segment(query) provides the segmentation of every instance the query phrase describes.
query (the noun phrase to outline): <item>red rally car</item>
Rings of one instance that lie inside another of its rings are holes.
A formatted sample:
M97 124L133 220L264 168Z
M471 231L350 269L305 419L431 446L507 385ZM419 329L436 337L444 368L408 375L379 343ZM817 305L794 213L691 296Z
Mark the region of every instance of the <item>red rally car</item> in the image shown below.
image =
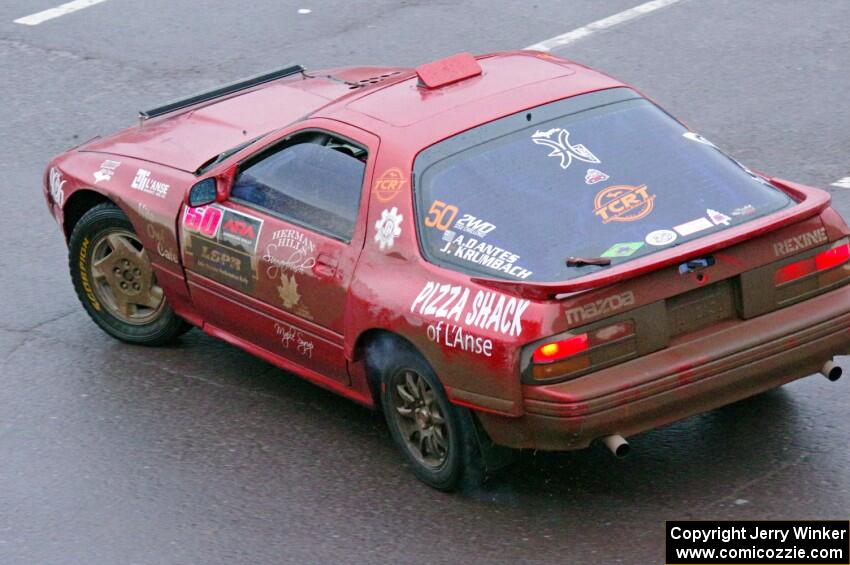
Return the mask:
M582 65L543 53L522 50L481 56L459 55L414 68L359 67L309 72L295 65L142 112L138 125L67 151L50 162L45 175L45 200L68 239L72 281L86 311L106 333L131 344L161 345L193 326L361 404L382 408L393 437L419 479L442 490L477 481L515 449L574 450L600 440L619 456L628 451L629 436L744 398L819 371L834 381L841 373L832 356L850 352L850 246L847 226L821 190L752 172L630 87Z

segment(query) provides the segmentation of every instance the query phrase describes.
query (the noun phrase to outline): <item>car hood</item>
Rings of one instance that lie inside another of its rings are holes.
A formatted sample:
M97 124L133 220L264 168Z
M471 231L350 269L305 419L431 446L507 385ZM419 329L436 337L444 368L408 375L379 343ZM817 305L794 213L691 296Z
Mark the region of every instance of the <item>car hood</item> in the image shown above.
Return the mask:
M293 122L327 103L328 98L303 89L299 83L278 83L242 93L177 114L151 119L107 137L96 139L80 147L80 151L101 152L159 163L177 169L189 172L195 172L207 161L235 146Z

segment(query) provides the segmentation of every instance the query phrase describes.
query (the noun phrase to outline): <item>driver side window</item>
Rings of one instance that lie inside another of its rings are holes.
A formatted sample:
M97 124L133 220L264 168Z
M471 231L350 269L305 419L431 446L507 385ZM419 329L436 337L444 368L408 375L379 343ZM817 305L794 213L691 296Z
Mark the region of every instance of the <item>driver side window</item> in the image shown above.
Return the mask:
M231 190L231 199L258 207L284 219L347 242L351 239L358 213L367 156L366 150L358 145L327 133L315 131L296 135L250 159L242 165Z

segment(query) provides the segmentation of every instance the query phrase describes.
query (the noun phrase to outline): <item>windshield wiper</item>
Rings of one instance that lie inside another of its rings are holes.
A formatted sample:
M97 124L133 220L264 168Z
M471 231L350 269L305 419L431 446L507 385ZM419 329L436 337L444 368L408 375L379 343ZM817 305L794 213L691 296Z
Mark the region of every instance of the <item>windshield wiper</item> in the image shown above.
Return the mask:
M595 266L609 266L611 263L611 259L602 257L588 258L571 256L566 259L566 265L569 267L579 267L592 265Z

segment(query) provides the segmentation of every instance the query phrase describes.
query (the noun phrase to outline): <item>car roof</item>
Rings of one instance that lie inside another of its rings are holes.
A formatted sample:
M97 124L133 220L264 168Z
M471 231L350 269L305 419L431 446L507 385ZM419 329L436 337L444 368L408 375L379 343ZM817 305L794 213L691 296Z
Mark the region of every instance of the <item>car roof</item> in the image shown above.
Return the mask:
M482 73L435 88L428 88L422 85L415 70L409 70L382 82L341 97L314 112L312 116L338 119L380 134L397 135L425 146L454 134L501 117L556 100L598 90L626 86L619 81L577 63L541 52L531 51L514 51L497 53L476 57Z
M586 92L625 85L607 76L571 61L536 51L512 51L472 57L465 54L467 64L480 66L480 73L431 88L421 84L417 69L394 67L351 67L305 72L182 111L148 120L104 138L94 140L80 147L79 151L94 151L152 161L191 173L221 153L253 138L311 117L336 119L390 140L399 148L410 154L457 133L522 110ZM449 58L425 66L432 69Z

